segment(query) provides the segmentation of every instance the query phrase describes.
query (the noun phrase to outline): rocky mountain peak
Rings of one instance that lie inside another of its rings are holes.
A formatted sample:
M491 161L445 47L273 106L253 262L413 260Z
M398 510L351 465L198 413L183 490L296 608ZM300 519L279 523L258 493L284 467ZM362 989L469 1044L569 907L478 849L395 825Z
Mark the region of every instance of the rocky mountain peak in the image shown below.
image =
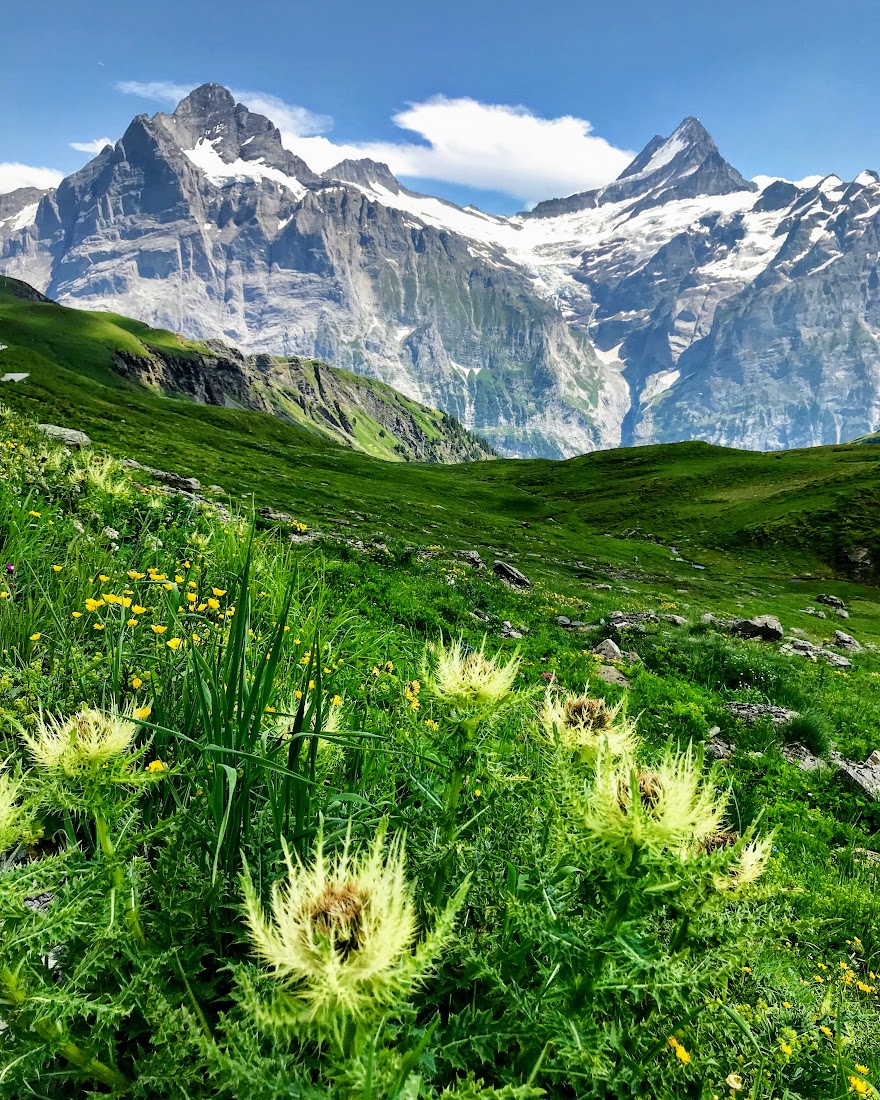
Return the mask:
M323 174L325 179L351 183L364 188L382 187L394 194L400 194L402 187L387 164L367 158L360 159L344 159Z
M206 132L217 126L228 122L236 107L235 101L231 93L224 86L214 83L206 83L194 89L177 105L172 116L175 120Z

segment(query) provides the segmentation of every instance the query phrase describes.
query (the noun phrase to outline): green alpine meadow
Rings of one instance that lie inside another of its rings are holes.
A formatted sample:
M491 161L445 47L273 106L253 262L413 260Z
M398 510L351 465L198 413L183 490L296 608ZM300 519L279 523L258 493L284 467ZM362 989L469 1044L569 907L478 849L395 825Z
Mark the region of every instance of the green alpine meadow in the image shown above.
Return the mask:
M113 315L65 310L11 279L0 286L0 594L0 1099L123 1097L144 1100L824 1100L880 1095L880 613L877 597L880 450L875 441L762 454L694 442L597 452L566 461L502 459L454 421L371 382L310 360L286 389L259 380L244 359Z

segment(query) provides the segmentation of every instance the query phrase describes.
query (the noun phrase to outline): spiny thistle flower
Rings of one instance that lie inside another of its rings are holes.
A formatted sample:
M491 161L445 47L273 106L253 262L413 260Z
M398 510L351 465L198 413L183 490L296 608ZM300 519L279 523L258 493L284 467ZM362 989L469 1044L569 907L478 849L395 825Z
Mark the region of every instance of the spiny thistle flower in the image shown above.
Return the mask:
M20 791L20 783L5 773L0 773L0 851L4 850L17 840L20 834L22 822L21 808L17 801Z
M717 889L721 892L746 890L760 879L766 870L772 851L772 835L746 843L740 850L725 874L716 874L713 880Z
M24 739L36 763L40 766L72 776L97 769L128 750L132 744L137 728L131 721L114 714L106 715L96 709L84 708L70 719L48 720L43 722L35 735L25 734Z
M571 694L562 695L548 688L542 710L542 721L544 732L551 741L558 740L563 747L593 761L602 750L614 757L634 754L636 746L635 723L622 714L623 701L609 708L603 699Z
M495 658L485 656L485 638L479 649L469 649L460 641L447 646L440 643L427 647L423 660L422 675L427 691L439 702L463 712L485 712L505 701L509 696L520 665L520 658L517 653L506 664Z
M728 795L702 774L690 748L684 754L677 754L669 750L655 769L640 769L629 755L614 760L609 753L601 753L597 759L595 776L586 798L580 797L576 803L583 824L589 834L613 847L627 851L642 848L658 852L679 847L695 845L719 830Z
M292 860L285 846L287 876L272 887L269 916L265 914L248 873L243 880L246 918L254 950L285 983L292 1000L293 1018L326 1033L341 1030L348 1020L357 1023L388 1008L422 980L451 931L466 890L466 884L457 893L424 941L413 951L417 933L416 908L405 875L404 847L399 837L385 849L385 829L383 825L368 850L357 858L350 854L350 833L341 854L328 860L320 835L311 866Z

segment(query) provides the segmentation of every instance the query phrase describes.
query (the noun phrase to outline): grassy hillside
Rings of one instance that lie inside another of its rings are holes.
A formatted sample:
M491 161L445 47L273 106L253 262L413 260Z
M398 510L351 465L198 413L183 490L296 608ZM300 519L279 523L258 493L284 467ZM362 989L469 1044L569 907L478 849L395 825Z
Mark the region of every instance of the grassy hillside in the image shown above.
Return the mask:
M293 544L275 527L250 536L251 517L133 483L119 464L88 451L70 456L14 414L0 414L0 828L0 995L4 1025L0 1099L80 1100L111 1095L157 1100L711 1100L832 1100L873 1095L880 1075L880 805L828 768L806 772L793 763L792 743L861 761L880 745L880 609L874 587L829 577L822 534L846 523L833 502L871 493L871 461L846 448L774 458L684 445L553 463L496 463L448 469L382 464L326 443L312 450L288 427L286 481L268 474L282 458L257 448L236 459L234 414L223 409L200 450L184 419L147 420L143 407L141 460L177 454L256 480L260 501L311 500L308 516L341 513L358 526ZM702 623L705 614L778 614L787 634L828 646L841 626L863 643L843 669ZM521 591L463 563L453 551L476 544L520 564L533 583ZM130 447L131 413L106 403L107 447ZM737 720L729 705L749 703L799 712L778 724ZM347 845L375 857L331 872L316 859L321 831L331 870ZM641 625L612 629L614 611L655 613ZM846 601L846 622L814 597L830 591ZM625 653L609 659L592 650L613 635ZM364 506L359 521L347 511L346 478ZM32 391L27 403L42 413L53 395ZM80 384L93 411L102 389ZM827 575L794 580L795 564ZM721 737L726 759L710 766Z
M199 398L240 408L258 407L270 410L319 443L328 439L382 459L398 461L415 457L435 461L454 461L492 457L489 447L468 434L457 422L396 392L389 386L308 359L268 360L260 370L232 349L200 344L113 313L95 313L58 306L19 281L0 276L0 344L9 345L0 355L0 375L9 371L31 374L26 386L54 392L62 400L67 389L75 390L83 377L112 392L103 395L105 404L134 405L148 416L173 405L155 404L154 398L182 399L191 405ZM178 415L198 415L190 407Z

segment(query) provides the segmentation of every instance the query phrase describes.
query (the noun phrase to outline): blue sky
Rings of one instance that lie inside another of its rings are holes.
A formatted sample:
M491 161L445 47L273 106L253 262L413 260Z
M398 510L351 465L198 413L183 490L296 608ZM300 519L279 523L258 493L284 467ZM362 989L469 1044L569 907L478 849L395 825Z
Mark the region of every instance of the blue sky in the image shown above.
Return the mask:
M700 116L726 157L744 173L797 177L834 172L849 180L865 167L880 167L880 68L876 62L880 12L877 1L738 0L734 3L561 0L537 7L520 1L450 0L416 4L390 0L297 3L293 0L151 0L147 3L45 1L5 6L2 23L6 47L0 75L0 192L38 176L35 167L68 174L90 156L70 146L120 136L134 113L172 109L173 89L213 80L248 94L253 105L269 104L288 141L320 170L347 153L381 153L411 186L506 213L543 198L604 183L655 133L669 133L686 114ZM137 95L118 88L139 84Z

